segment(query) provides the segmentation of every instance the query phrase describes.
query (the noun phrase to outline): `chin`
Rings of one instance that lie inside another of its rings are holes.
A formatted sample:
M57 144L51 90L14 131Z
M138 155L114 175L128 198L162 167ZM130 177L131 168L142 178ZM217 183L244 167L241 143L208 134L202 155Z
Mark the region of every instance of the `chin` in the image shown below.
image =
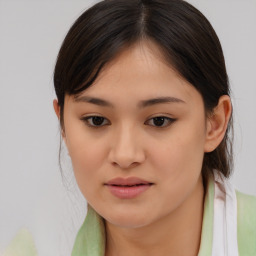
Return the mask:
M117 226L121 228L140 228L149 225L151 222L149 217L145 218L145 214L139 214L141 215L129 213L125 212L127 213L121 213L123 214L113 216L113 215L108 218L103 218L112 225Z

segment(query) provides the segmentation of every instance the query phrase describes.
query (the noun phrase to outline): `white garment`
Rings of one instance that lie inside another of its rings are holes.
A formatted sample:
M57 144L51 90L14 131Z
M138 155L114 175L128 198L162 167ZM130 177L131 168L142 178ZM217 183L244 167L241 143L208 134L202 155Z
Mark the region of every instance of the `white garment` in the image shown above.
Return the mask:
M235 190L226 178L222 175L215 172L214 175L215 182L214 187L214 214L213 235L213 239L212 256L239 256L238 250L237 233L237 200Z

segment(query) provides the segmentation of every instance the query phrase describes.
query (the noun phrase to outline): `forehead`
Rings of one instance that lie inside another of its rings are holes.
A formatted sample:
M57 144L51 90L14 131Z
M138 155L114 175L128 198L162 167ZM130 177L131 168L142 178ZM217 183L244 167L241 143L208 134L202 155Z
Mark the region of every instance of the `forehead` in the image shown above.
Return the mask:
M133 101L156 97L163 97L167 96L180 98L184 102L201 99L200 95L195 88L182 77L169 65L166 62L161 51L157 45L149 41L145 42L141 42L125 49L120 53L110 62L106 64L92 85L83 92L82 95L96 96L100 98L106 98L125 102L127 100Z

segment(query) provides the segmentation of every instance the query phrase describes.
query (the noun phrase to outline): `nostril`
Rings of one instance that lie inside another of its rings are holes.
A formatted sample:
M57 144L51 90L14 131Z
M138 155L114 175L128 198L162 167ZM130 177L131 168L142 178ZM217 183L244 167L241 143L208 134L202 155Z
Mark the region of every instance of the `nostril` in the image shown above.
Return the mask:
M123 148L112 148L110 152L109 151L108 159L112 166L121 168L122 169L128 169L136 167L136 166L141 164L145 159L145 153L141 147L140 149L139 145L137 148L121 147Z
M113 163L112 161L112 165L116 167L118 167L125 170L126 169L130 169L135 167L139 165L141 163L136 162L126 161L114 161Z

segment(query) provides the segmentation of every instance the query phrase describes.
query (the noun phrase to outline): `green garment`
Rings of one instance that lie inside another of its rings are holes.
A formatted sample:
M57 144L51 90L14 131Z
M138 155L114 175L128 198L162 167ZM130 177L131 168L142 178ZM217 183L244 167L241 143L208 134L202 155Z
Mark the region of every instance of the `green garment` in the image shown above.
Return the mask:
M256 197L243 194L237 191L236 193L237 199L237 231L239 255L242 256L256 256ZM85 220L77 235L71 256L104 256L105 246L105 231L103 219L89 206L87 215ZM212 249L213 231L214 207L214 182L212 179L209 184L205 199L202 231L200 248L198 256L211 256ZM13 241L3 256L36 256L36 251L31 237L28 232L22 231Z
M238 221L238 241L239 255L242 256L256 256L256 197L252 196L246 195L237 191L236 193L237 199L237 205L238 213L237 211Z

